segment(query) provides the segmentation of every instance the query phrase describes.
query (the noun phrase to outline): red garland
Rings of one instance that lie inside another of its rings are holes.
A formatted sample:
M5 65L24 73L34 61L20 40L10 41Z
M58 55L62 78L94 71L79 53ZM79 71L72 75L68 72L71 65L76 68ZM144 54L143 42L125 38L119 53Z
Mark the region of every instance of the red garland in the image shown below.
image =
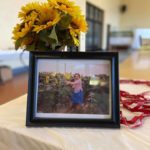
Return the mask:
M131 94L127 92L123 91L120 91L120 105L131 112L138 112L142 113L138 116L134 116L131 120L129 120L125 117L122 114L122 110L120 113L120 123L124 125L129 127L130 128L135 128L141 126L142 126L142 120L146 117L150 117L150 98L146 98L147 95L150 94L150 91L142 93L137 95ZM138 85L142 84L146 85L150 87L150 81L146 81L130 80L120 80L120 84L134 84ZM130 106L134 104L134 107Z

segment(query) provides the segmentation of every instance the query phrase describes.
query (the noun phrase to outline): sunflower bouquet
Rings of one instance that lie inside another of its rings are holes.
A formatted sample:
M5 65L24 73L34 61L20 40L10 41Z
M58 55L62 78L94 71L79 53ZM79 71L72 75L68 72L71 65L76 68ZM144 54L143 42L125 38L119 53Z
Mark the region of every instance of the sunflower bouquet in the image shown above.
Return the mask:
M20 48L22 48L29 51L42 50L44 51L51 50L59 49L60 47L69 46L78 46L79 44L79 37L81 32L86 32L87 30L87 24L82 14L79 6L76 6L74 2L67 0L48 0L45 2L33 2L29 3L22 7L20 12L19 12L18 16L20 20L20 23L15 26L13 30L13 39L15 44L15 48L16 50Z

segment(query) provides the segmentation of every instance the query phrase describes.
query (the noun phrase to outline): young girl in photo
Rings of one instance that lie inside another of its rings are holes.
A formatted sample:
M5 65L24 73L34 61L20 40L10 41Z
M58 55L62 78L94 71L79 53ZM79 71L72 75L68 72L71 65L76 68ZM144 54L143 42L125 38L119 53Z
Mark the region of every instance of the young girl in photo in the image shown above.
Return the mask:
M83 103L83 94L82 81L79 73L75 73L77 74L74 74L74 81L67 81L67 83L69 86L70 84L73 89L73 93L71 98L72 104L72 108L70 109L74 109L79 110L81 107Z

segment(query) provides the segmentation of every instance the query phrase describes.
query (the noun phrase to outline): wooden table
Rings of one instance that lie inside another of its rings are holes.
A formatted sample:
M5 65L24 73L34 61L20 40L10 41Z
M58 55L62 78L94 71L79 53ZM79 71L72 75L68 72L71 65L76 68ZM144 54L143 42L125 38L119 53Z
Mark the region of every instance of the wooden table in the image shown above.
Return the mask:
M123 62L120 65L120 77L122 78L137 79L146 80L150 80L150 51L137 51L135 52Z

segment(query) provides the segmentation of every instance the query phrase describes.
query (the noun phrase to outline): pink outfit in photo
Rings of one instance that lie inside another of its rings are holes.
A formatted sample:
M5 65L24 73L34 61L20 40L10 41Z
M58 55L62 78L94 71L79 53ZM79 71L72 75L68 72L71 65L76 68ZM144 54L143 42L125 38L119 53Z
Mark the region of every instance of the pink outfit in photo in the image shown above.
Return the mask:
M83 91L82 84L82 83L81 79L77 79L79 80L74 80L76 81L72 82L72 86L74 90L75 93L78 93L79 91Z

